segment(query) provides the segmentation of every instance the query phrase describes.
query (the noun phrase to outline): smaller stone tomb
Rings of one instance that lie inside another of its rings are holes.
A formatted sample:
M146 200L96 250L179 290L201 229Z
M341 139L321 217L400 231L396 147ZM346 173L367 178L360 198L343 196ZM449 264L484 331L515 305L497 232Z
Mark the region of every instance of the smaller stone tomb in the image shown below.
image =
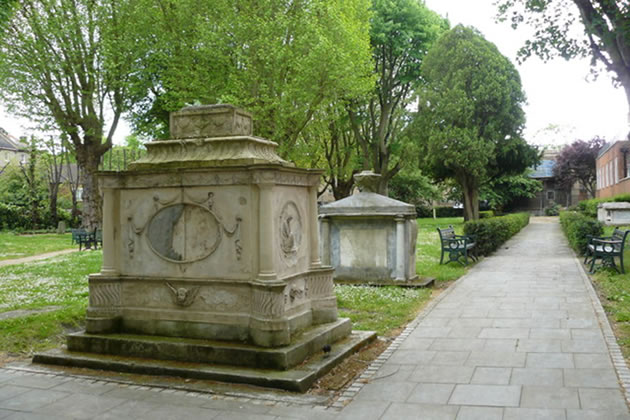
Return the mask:
M409 282L418 279L415 270L415 261L417 230L415 206L376 193L373 186L380 175L365 171L355 176L355 182L359 185L360 193L321 207L319 213L323 263L335 267L334 280L339 281L357 283L384 284Z
M598 220L606 225L618 226L630 224L630 203L626 202L606 202L598 205Z

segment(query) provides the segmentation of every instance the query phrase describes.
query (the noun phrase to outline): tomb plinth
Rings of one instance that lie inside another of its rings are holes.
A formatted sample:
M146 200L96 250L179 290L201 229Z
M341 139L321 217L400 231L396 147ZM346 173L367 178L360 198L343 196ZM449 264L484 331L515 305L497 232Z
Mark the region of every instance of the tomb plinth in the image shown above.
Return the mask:
M415 206L375 193L380 175L367 171L355 175L355 180L361 192L321 207L320 212L320 225L322 241L322 262L335 268L334 276L335 280L344 282L381 284L406 283L416 280L415 262L417 229Z
M251 114L229 105L188 107L171 114L171 139L147 143L147 155L131 165L127 172L100 172L101 185L104 195L103 220L103 262L101 273L89 276L89 300L85 332L68 336L68 351L110 354L154 359L226 364L272 369L290 369L330 344L346 338L351 332L350 320L338 318L331 267L322 265L319 255L317 196L321 171L296 168L276 155L276 143L253 136Z

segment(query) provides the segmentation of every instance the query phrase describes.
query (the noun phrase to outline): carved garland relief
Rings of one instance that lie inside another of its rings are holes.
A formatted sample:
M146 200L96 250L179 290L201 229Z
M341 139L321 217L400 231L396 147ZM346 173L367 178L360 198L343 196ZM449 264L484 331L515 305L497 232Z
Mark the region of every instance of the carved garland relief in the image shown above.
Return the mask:
M171 263L184 264L195 262L207 258L217 250L221 243L224 233L227 237L234 238L234 248L236 259L240 261L242 256L242 246L240 238L240 225L243 219L239 216L235 216L235 224L229 229L214 209L214 193L209 191L205 197L198 199L187 193L181 193L180 203L174 203L177 197L163 200L156 194L153 198L155 206L154 213L144 225L138 228L133 221L133 216L127 216L128 226L126 242L130 259L134 258L136 236L141 235L146 227L146 236L150 249L159 257Z

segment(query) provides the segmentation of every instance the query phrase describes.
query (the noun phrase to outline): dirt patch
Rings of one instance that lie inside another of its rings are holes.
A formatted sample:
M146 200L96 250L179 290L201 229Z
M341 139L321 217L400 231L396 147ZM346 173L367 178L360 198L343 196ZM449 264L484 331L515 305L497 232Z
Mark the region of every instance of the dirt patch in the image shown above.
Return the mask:
M307 393L317 395L335 395L341 392L347 386L353 383L363 372L390 344L390 340L386 340L378 338L371 343L367 345L347 358L340 364L334 368L326 375L319 379L311 388Z

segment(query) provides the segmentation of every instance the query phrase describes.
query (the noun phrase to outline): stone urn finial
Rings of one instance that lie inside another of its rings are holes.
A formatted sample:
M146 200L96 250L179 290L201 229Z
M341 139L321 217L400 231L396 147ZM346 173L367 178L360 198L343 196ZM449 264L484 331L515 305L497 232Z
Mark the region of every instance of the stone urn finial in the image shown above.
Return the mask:
M381 175L369 170L366 170L354 175L353 178L358 187L361 192L371 192L378 193L378 188L379 182Z

